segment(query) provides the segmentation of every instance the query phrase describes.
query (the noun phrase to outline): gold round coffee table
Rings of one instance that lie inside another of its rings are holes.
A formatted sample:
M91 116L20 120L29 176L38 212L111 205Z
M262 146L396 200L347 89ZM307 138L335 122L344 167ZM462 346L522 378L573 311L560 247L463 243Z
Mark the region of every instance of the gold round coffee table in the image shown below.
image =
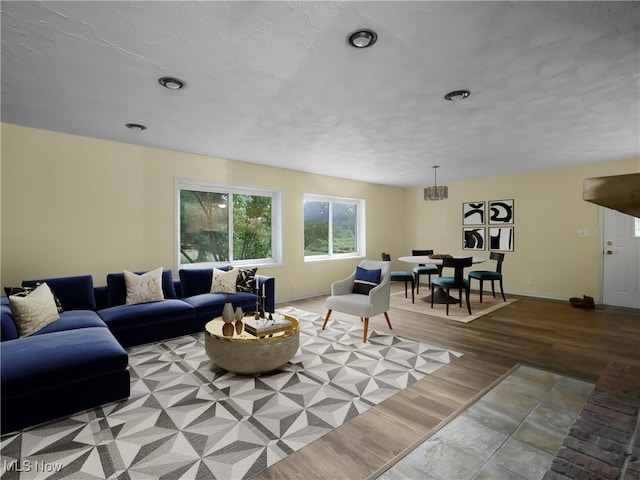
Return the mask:
M238 325L237 321L225 324L220 316L205 324L205 351L214 364L230 372L249 375L254 375L272 371L286 364L295 354L299 347L299 323L297 319L289 315L283 314L272 314L276 318L283 318L291 322L290 328L262 337L257 337L245 331L242 325ZM245 317L249 319L253 317Z

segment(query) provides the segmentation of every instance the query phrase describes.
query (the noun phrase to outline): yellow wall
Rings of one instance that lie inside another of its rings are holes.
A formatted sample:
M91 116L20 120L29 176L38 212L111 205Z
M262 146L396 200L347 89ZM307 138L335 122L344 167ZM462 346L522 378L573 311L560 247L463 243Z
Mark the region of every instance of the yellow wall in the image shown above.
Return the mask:
M450 197L446 201L428 202L423 201L423 188L407 189L407 203L412 205L413 218L409 220L410 248L430 248L439 253L450 253L456 255L470 255L488 258L488 252L462 250L462 202L514 199L514 251L506 253L503 268L506 290L515 293L553 298L566 298L585 294L597 298L601 296L601 267L600 210L598 206L582 200L584 178L640 172L640 158L622 161L612 161L582 166L479 179L448 184ZM589 232L589 237L577 236L577 231ZM495 266L494 262L486 262L486 266Z
M239 185L276 188L282 190L284 237L284 263L282 267L260 268L260 273L277 277L276 295L279 300L328 291L330 283L351 273L359 260L346 260L303 264L302 240L302 193L333 194L365 199L367 216L367 257L378 259L382 251L390 251L400 255L404 246L402 236L395 233L405 231L405 218L397 213L403 211L405 197L402 189L207 157L2 124L2 232L1 277L3 286L18 285L23 279L82 274L93 274L95 285L105 285L107 273L129 270L146 270L161 266L172 269L176 275L175 254L175 178L182 177Z
M402 189L188 154L2 124L1 231L1 286L18 285L23 279L92 273L96 285L104 285L106 274L123 270L147 270L161 265L175 271L175 178L180 177L251 186L275 188L282 190L284 235L284 266L260 269L260 273L277 277L276 297L281 300L328 292L330 283L349 274L360 260L344 260L304 264L302 246L302 193L311 193L348 196L366 199L368 258L378 259L382 251L390 252L394 258L409 253L410 248L431 248L441 253L466 254L462 249L462 202L511 198L515 200L515 252L508 253L504 266L506 289L510 292L561 298L585 294L600 297L600 239L593 237L576 237L576 230L599 231L599 207L581 200L583 178L640 171L640 159L607 162L578 167L450 183L448 201L424 202L422 188ZM394 260L393 269L411 267ZM487 250L474 255L489 257Z

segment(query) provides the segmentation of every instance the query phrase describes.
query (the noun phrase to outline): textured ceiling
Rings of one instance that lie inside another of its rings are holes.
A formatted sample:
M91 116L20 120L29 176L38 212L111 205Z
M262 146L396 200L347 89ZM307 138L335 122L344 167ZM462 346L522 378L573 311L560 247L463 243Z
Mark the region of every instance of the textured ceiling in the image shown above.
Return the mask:
M433 184L433 165L440 165L438 183L458 180L640 156L640 2L158 2L12 2L2 1L2 122L224 158L392 185L417 186ZM347 34L365 26L378 32L378 42L371 48L357 50L346 43ZM178 92L162 88L156 80L165 74L186 80L186 88ZM473 92L465 101L449 102L442 98L448 91L463 88ZM125 129L127 121L147 125L144 133Z

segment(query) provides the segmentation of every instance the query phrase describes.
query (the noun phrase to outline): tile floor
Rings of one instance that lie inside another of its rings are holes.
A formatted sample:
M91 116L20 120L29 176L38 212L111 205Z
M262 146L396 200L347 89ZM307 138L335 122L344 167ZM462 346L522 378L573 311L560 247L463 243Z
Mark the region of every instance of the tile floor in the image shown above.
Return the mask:
M592 384L524 366L520 366L481 398L381 476L377 480L421 479L426 480L539 480L549 468L555 453L594 387Z

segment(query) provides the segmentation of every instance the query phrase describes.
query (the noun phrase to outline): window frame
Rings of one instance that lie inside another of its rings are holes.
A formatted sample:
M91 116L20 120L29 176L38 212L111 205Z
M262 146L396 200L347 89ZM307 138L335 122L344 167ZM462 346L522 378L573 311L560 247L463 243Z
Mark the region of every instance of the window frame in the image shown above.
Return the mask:
M303 193L302 206L302 249L303 263L309 263L323 261L329 261L358 258L366 258L366 199L322 194ZM317 202L328 202L330 215L329 220L329 253L325 255L319 255L307 256L305 253L305 210L304 206L306 201ZM332 231L333 225L333 203L353 203L357 205L356 224L356 251L348 253L332 253L333 239Z
M282 239L283 235L282 208L282 191L271 188L228 184L203 180L184 178L175 178L175 215L174 222L175 240L174 251L177 270L184 269L207 268L231 265L249 267L266 267L282 265L283 251ZM229 228L229 241L228 250L230 258L233 251L233 226L232 221L233 215L232 211L233 205L232 196L235 194L271 197L271 257L259 259L239 260L230 259L218 262L188 263L181 263L181 226L180 217L181 193L184 190L219 193L230 195L228 216L230 221Z

